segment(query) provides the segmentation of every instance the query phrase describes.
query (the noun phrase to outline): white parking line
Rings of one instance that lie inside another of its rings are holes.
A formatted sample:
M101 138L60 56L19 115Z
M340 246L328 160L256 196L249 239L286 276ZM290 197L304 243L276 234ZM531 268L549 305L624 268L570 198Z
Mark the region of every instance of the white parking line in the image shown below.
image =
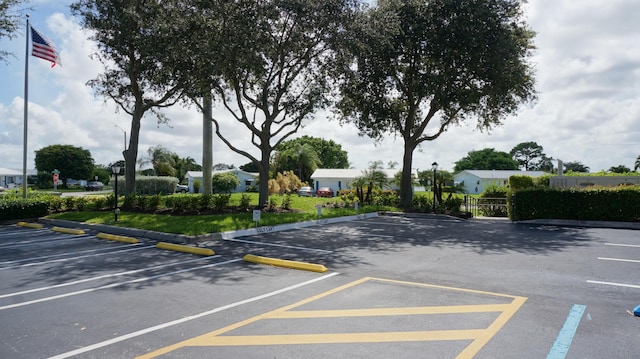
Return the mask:
M42 261L5 267L0 267L0 270L27 267L45 264L68 261L83 258L100 256L139 250L155 248L155 246L146 246L142 246L142 247L113 250L113 248L107 248L74 252L65 253L47 256L30 258L20 260L4 262L0 263L0 265L24 262L49 258L64 256L72 256L65 258L46 261ZM73 256L75 254L88 253L100 251L102 252L109 250L108 252L91 254L82 256ZM143 244L134 244L131 246L140 246Z
M54 242L61 242L81 240L85 240L88 238L95 238L95 236L87 235L83 235L79 236L75 235L72 237L68 237L71 235L64 235L66 236L52 237L48 237L42 240L37 240L27 241L11 244L0 245L0 249L6 249L17 248L36 245L45 243Z
M110 345L146 334L196 319L223 311L229 309L257 301L280 294L338 275L340 273L336 273L327 274L323 276L287 287L267 293L213 309L190 316L181 318L173 321L164 323L137 331L108 340L51 357L47 359L62 359L88 352Z
M625 287L629 288L640 289L640 285L626 284L622 283L608 282L599 281L587 280L588 283L605 285L614 286Z
M124 285L129 284L137 283L166 276L202 269L222 265L243 260L240 258L223 262L210 264L176 271L160 274L158 275L140 278L123 282L114 283L107 285L101 286L73 292L38 299L24 302L15 303L10 305L0 306L0 310L4 310L39 303L53 300L68 297L92 292L104 289L107 289ZM219 256L207 257L212 258Z
M28 290L0 295L0 299L13 296L20 295L57 288L93 281L101 279L115 277L137 273L172 266L210 259L215 257L206 257L189 260L186 261L176 262L160 265L127 271L109 274L93 277L77 280L60 284L37 288L32 289ZM136 249L142 249L141 247Z
M640 263L640 260L627 259L615 258L602 257L598 257L599 260L616 261L623 262Z
M605 245L612 246L629 247L640 248L640 245L627 244L609 243L605 243Z

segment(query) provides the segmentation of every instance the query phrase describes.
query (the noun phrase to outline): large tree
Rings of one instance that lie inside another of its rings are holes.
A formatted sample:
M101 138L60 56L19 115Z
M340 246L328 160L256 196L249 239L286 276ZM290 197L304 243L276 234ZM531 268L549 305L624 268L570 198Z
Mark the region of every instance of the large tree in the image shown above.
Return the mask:
M35 151L35 164L38 172L52 172L56 170L60 171L60 178L63 183L66 188L68 179L85 180L91 179L94 169L94 160L91 155L90 151L82 148L69 145L51 145Z
M513 148L510 153L514 160L518 162L521 168L522 168L526 171L533 169L536 165L542 158L544 156L543 147L535 142L529 141L531 142L524 142L520 143Z
M480 150L468 152L467 156L455 162L454 171L456 173L466 170L518 170L518 162L512 159L509 153L498 151L492 148L487 148Z
M148 112L156 113L160 122L168 120L156 110L174 104L182 96L181 88L175 80L171 61L166 61L167 57L176 56L180 50L179 42L174 39L167 20L176 17L167 1L141 0L136 1L126 0L79 0L71 5L72 13L80 18L82 24L91 34L91 38L97 42L99 51L94 54L104 65L104 72L88 83L97 94L113 101L126 113L131 116L131 124L129 144L123 155L125 162L125 194L135 193L135 168L138 156L138 147L142 117Z
M409 207L412 201L411 170L414 150L423 142L435 140L452 125L459 124L470 118L477 119L477 127L482 130L498 126L505 117L516 112L520 104L531 100L535 97L533 71L528 59L533 48L533 34L524 21L521 7L522 0L381 0L349 28L351 44L348 48L341 84L342 99L338 108L342 120L355 123L361 132L379 141L390 133L403 138L404 152L402 163L401 206Z
M181 26L187 29L179 41L185 47L193 46L199 50L185 49L184 83L197 91L189 95L196 99L205 95L209 89L230 116L224 119L212 117L216 135L233 151L246 157L257 164L259 175L259 206L268 202L268 184L271 154L277 146L298 131L304 121L313 117L314 112L327 106L331 81L329 67L333 61L332 46L344 29L343 19L348 16L352 0L329 0L325 1L299 0L290 1L278 0L262 1L240 0L236 1L180 2L188 5L193 13ZM242 141L230 141L230 133L236 133L239 127L248 130ZM206 107L200 106L204 113Z

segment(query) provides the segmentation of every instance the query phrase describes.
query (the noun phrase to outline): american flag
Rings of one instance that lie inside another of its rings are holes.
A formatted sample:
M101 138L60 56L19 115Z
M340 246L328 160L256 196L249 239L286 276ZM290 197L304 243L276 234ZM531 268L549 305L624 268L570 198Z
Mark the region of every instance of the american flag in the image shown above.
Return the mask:
M53 68L56 64L56 63L61 65L60 57L52 42L43 35L41 33L31 26L32 42L32 56L34 56L51 62Z

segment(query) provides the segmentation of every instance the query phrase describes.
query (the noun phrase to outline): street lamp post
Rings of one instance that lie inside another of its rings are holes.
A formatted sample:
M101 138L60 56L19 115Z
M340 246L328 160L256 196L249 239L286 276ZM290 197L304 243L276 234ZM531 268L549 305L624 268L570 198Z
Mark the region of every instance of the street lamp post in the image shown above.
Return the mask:
M117 223L119 210L118 205L118 180L117 182L119 172L121 168L119 164L115 163L117 164L115 164L111 166L112 172L115 176L114 195L114 209L115 223L116 221Z
M436 173L438 166L437 162L433 162L435 163L432 163L433 175L433 212L435 215L436 211Z

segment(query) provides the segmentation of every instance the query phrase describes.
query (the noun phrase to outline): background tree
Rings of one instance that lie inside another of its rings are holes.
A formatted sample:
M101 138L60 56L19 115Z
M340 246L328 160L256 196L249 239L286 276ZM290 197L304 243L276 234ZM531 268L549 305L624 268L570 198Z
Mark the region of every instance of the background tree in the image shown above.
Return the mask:
M539 168L538 166L545 156L543 150L543 146L531 141L532 142L524 142L520 143L513 148L510 152L510 154L514 160L518 162L520 168L526 171L537 169Z
M315 111L327 106L330 81L329 66L333 61L331 45L344 29L342 21L349 12L349 7L353 0L329 0L320 2L309 0L283 1L254 1L242 0L231 2L223 1L195 2L191 4L195 11L206 16L188 17L187 28L196 27L200 51L197 55L191 50L184 50L196 57L195 63L200 64L213 61L212 67L187 64L180 70L189 71L200 68L187 77L186 83L193 84L202 94L208 87L235 121L234 132L238 125L246 127L252 139L233 144L225 137L225 133L218 118L212 118L216 134L231 150L248 158L257 165L259 174L259 206L265 206L268 200L268 184L271 156L274 149L299 129L303 121L311 118ZM193 47L193 31L185 31L183 41L172 40L184 47Z
M634 166L634 171L636 171L637 172L640 168L640 155L639 155L636 160Z
M254 162L249 162L245 164L238 167L241 169L241 170L252 173L256 173L260 171L259 170L258 165Z
M149 164L151 165L156 176L176 176L176 160L179 156L165 147L159 145L154 147L149 147L147 151L147 157L141 158L139 162L139 166L142 167Z
M318 167L321 163L319 156L314 147L307 143L295 143L295 144L275 153L273 170L277 173L282 173L290 170L294 172L298 178L305 182L310 183L310 179L312 174Z
M175 171L175 176L180 180L178 181L183 181L185 175L187 171L202 171L202 166L197 163L196 160L191 157L186 157L182 158L177 155L176 154L173 158L174 167Z
M467 156L455 162L454 171L456 173L466 170L517 170L519 163L512 159L509 153L498 151L492 148L486 148L486 149L468 152Z
M613 166L609 168L608 172L623 174L623 173L627 173L631 172L631 169L626 166L622 165L617 165L619 166Z
M95 0L79 0L71 5L71 12L79 18L84 28L90 31L92 39L96 41L99 49L94 55L103 63L104 72L88 83L98 95L114 101L123 111L131 116L131 124L128 148L123 151L126 169L125 174L125 195L135 193L135 171L138 155L139 136L142 118L149 110L158 116L158 121L163 122L168 120L156 110L175 104L182 95L181 88L175 80L173 68L167 65L166 57L176 54L180 49L176 48L178 44L167 27L170 18L177 18L169 5L170 1L160 1L142 0L138 1L118 0L107 1Z
M3 38L11 39L15 38L18 28L22 25L21 10L17 8L26 1L23 0L0 0L0 40ZM8 57L14 55L6 50L0 50L0 61L8 62Z
M67 179L86 180L92 180L92 176L94 168L94 161L89 150L69 145L51 145L35 151L35 164L38 172L44 171L51 173L56 169L60 172L59 176L63 183L62 186L67 187Z
M111 173L111 169L104 165L95 165L94 168L93 172L91 175L91 179L95 179L97 176L97 180L107 185L109 184L110 180Z
M589 171L589 167L585 165L578 161L574 161L572 162L568 162L563 165L565 171L579 172L584 173L588 173Z
M522 15L521 0L486 0L470 1L448 0L379 0L376 7L368 10L348 28L350 44L344 54L343 74L340 83L342 98L338 107L338 113L342 120L355 123L361 133L380 141L389 133L398 134L405 144L402 165L401 206L410 207L412 203L411 170L414 150L423 142L435 140L452 125L461 123L470 118L476 118L478 129L487 129L500 124L505 117L517 111L519 105L534 98L533 69L528 62L533 46L533 33L527 26Z
M229 171L224 173L217 173L212 176L212 186L213 190L217 193L229 193L236 189L239 186L240 182L237 176Z
M323 167L324 168L345 169L349 167L348 153L341 148L343 147L332 140L305 135L298 138L283 142L277 149L278 150L289 148L295 146L296 143L311 145L316 151Z

